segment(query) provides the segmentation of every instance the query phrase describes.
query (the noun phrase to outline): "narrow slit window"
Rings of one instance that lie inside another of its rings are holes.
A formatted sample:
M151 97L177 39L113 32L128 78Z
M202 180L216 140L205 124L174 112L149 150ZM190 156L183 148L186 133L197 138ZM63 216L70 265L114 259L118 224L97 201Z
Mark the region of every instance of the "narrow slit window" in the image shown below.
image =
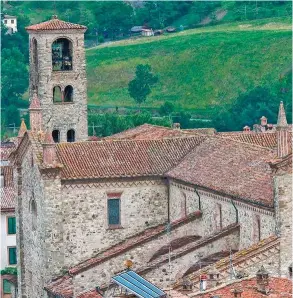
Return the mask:
M120 198L115 198L113 199L108 199L108 222L109 226L119 226L120 224Z

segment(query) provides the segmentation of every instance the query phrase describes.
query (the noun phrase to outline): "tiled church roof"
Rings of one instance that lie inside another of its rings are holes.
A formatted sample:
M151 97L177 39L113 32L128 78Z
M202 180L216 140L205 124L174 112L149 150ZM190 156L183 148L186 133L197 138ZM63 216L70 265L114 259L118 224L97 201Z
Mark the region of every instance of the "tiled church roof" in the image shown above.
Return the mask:
M53 17L51 20L37 24L26 27L26 30L42 31L45 30L59 30L78 29L83 29L83 30L87 29L87 27L82 25L76 24L71 23L63 21L58 19L57 16L53 16Z
M61 143L56 146L59 162L63 164L62 175L62 179L98 178L129 177L162 175L167 171L179 163L182 158L206 138L200 135L195 137L177 138L158 140L120 140L95 142Z
M276 157L272 150L223 138L211 137L202 143L189 154L184 159L180 164L169 171L166 175L173 178L210 189L256 203L260 203L273 208L273 186L272 171L267 161Z

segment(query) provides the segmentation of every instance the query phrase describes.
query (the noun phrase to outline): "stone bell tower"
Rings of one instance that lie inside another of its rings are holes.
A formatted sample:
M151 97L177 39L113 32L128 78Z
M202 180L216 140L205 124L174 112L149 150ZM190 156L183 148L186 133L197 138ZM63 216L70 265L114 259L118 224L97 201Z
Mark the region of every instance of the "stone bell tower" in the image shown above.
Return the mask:
M84 34L87 28L85 26L70 23L59 20L55 15L51 20L25 28L29 34L30 54L30 87L29 85L30 98L37 97L39 98L42 114L42 129L52 131L52 137L55 142L65 142L84 141L88 139L87 116L87 88L85 58L84 41Z

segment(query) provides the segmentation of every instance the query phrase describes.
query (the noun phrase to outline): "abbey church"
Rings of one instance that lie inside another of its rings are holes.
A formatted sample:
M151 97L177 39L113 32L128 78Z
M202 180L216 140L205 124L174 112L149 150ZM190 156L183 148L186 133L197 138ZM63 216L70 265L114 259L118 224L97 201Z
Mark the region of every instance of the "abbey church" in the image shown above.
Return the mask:
M284 107L281 101L274 128L266 130L267 124L262 121L260 131L246 131L226 133L211 132L204 129L185 130L178 127L168 128L146 124L97 141L89 140L87 124L87 90L84 42L85 26L65 22L54 16L51 20L27 27L30 44L30 131L23 121L17 138L17 146L9 157L13 165L17 226L18 281L16 297L37 298L49 297L84 298L110 296L111 277L125 269L124 262L131 259L133 270L162 289L173 288L169 296L184 297L187 283L194 297L200 297L200 277L203 273L208 275L207 290L235 279L252 278L259 269L264 268L272 279L288 282L292 277L292 225L291 221L292 205L292 147L291 143L292 131L287 122Z

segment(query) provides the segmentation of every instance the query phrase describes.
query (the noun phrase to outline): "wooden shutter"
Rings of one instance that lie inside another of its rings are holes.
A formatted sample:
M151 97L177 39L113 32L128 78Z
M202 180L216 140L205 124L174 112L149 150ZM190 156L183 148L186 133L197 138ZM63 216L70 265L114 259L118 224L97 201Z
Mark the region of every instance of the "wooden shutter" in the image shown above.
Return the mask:
M111 225L120 225L120 199L108 199L108 224Z
M16 248L17 247L13 247L9 248L9 263L10 265L14 265L17 264Z
M16 234L16 218L14 217L9 217L8 220L8 234Z

